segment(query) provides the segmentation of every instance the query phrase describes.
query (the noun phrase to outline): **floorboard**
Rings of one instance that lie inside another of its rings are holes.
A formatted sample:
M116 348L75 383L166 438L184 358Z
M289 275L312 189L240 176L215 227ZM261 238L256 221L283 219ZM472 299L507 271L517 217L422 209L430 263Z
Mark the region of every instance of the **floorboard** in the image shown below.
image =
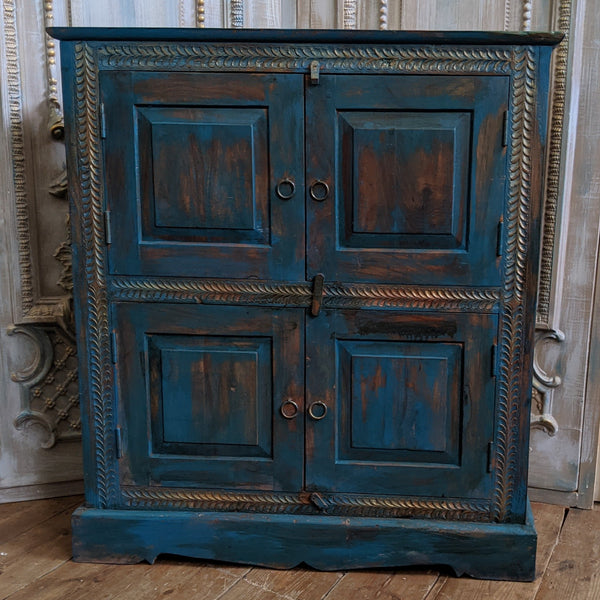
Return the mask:
M545 573L535 600L595 600L600 599L600 510L597 505L593 510L570 510L564 523L558 543Z
M58 513L63 511L71 506L75 507L83 502L83 497L72 497L70 498L60 498L46 499L24 502L5 504L0 504L0 545L11 539L31 529L43 521L50 518Z
M0 589L6 597L38 578L52 571L71 558L71 547L70 524L71 515L77 503L73 500L67 508L31 528L8 540L0 545Z
M233 565L167 556L159 558L155 564L124 565L79 564L71 562L70 535L70 514L82 500L78 497L0 505L0 600L159 600L385 600L600 600L600 510L584 511L571 509L565 521L565 508L544 504L534 504L533 508L538 534L537 579L532 583L494 582L452 577L446 572L428 568L383 569L342 572L319 572L303 568L284 571Z

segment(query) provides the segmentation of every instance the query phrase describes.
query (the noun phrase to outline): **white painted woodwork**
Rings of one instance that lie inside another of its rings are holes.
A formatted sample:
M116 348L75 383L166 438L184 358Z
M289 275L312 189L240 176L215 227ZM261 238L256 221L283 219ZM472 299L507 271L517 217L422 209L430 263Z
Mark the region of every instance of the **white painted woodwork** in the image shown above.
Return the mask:
M600 15L595 0L293 0L45 0L0 0L3 4L0 73L0 279L0 499L27 496L27 486L54 485L80 477L78 444L61 441L49 451L37 448L34 431L27 433L15 430L13 422L21 407L23 388L10 380L10 373L23 368L31 357L31 345L23 336L6 337L6 328L25 314L23 306L23 260L30 262L32 302L48 302L64 293L56 283L62 267L51 255L64 238L64 201L49 197L47 187L60 169L63 159L62 145L50 139L47 128L48 111L46 58L44 6L51 6L55 25L94 26L121 26L303 28L548 30L557 27L562 8L571 5L570 48L565 95L565 107L556 222L557 241L553 257L547 326L565 333L565 342L547 341L537 348L538 361L545 373L558 375L562 381L548 396L559 429L554 437L539 428L532 431L530 481L534 498L583 506L591 505L596 463L600 414L600 282L598 271L598 234L600 227L600 126L595 107L600 106L600 86L598 82ZM15 138L11 126L11 93L6 58L7 8L17 7L18 56L26 182L16 186L9 149ZM29 244L19 248L17 205L19 194L29 203Z

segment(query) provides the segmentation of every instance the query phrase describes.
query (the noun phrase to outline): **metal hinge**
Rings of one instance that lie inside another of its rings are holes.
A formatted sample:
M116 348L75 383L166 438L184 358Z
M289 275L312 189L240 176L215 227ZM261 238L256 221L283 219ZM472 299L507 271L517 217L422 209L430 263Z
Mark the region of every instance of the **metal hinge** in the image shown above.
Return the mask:
M324 276L319 273L314 277L313 282L312 298L311 307L311 315L315 317L319 315L322 303L324 283Z
M117 335L115 331L112 331L110 335L111 353L111 359L113 364L117 364Z
M497 373L496 360L497 349L497 345L493 344L491 348L491 375L492 377L496 377Z
M487 473L492 472L493 464L494 448L494 444L491 440L488 444L487 453Z
M104 228L105 244L109 246L112 242L111 229L111 213L108 209L104 213Z
M102 139L106 139L106 127L105 112L104 103L100 103L99 109L100 117L100 135Z
M508 146L509 129L508 112L506 109L503 114L502 135L502 144L503 148Z
M504 224L503 217L501 217L498 223L497 228L496 252L496 253L499 258L502 254L502 250L503 234Z
M313 60L310 64L310 79L312 85L319 85L320 68L320 64L317 60Z
M123 456L123 449L122 432L121 427L117 426L115 429L115 440L116 458L119 459Z

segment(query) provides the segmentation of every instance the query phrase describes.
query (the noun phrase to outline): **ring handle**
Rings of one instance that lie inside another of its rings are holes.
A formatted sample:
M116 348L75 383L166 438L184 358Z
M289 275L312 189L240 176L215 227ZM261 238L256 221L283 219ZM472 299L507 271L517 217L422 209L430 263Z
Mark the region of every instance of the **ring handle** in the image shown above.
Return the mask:
M312 403L309 407L308 412L310 416L313 420L319 420L323 419L326 415L328 409L325 403L321 401L317 401Z
M295 418L299 411L299 407L298 407L297 403L290 399L286 399L280 406L280 411L283 417L287 419L291 419Z
M310 195L312 199L318 202L323 202L328 198L329 194L329 187L326 182L321 180L317 180L311 184L309 191Z
M295 190L295 185L294 181L288 178L284 178L277 184L276 189L276 193L280 199L285 200L289 200L294 196Z

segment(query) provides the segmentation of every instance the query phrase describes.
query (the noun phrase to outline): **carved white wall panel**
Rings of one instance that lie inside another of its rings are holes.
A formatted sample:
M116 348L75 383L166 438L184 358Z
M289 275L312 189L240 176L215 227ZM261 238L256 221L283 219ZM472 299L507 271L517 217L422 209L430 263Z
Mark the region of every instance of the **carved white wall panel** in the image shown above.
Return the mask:
M244 26L251 28L281 28L282 18L281 10L282 8L280 0L254 0L251 2L246 1L244 4L244 13L245 17Z
M326 1L320 0L298 0L297 7L297 28L315 28L319 29L328 28L342 28L343 18L343 0L330 0Z
M505 17L505 4L496 0L466 0L451 2L444 0L403 0L403 29L444 29L453 30L464 29L468 30L472 29L479 30L483 29L498 30L504 29Z
M101 2L88 0L71 0L72 26L96 26L147 27L175 27L180 26L181 10L183 10L186 26L193 26L186 18L186 5L180 8L180 0L102 0Z

